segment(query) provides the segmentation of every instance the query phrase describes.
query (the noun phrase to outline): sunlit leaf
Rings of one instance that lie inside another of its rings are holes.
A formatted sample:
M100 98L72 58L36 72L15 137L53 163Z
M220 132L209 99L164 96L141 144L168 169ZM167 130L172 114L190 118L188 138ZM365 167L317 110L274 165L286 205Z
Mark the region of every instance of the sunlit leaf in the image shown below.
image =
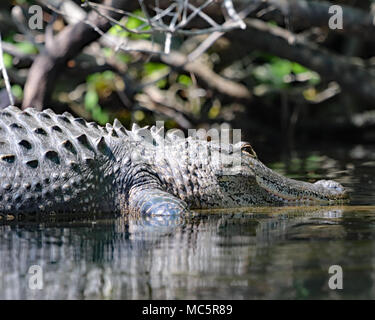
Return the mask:
M38 50L32 43L28 42L19 42L14 44L17 48L25 54L37 54L38 52Z
M188 87L191 85L192 85L192 81L190 77L186 75L182 74L183 75L179 75L178 80L177 78L178 83L182 84Z
M84 100L85 108L88 110L94 110L97 105L98 105L99 99L97 92L94 90L88 90L85 95Z
M13 65L13 57L10 55L6 53L3 54L3 59L5 67L6 68L11 68Z
M146 75L149 75L157 71L159 71L167 69L167 66L165 64L153 62L149 62L144 64L144 70Z
M23 97L23 90L21 86L19 85L13 85L11 88L12 93L17 99L21 100Z

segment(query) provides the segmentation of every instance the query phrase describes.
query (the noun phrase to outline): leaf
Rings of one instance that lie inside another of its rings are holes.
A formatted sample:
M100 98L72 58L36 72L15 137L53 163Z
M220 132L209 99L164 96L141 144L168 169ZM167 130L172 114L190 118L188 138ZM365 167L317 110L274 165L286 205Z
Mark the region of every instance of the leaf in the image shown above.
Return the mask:
M10 55L6 53L3 54L3 59L5 67L6 68L11 68L13 65L13 57Z
M178 83L182 84L188 87L191 85L192 85L192 81L190 77L186 75L182 74L183 75L179 75L178 80L177 78Z
M93 110L92 115L94 120L100 124L103 125L109 122L109 115L104 111L102 109L100 105L97 105L95 109Z
M309 71L310 70L301 65L297 63L293 62L291 68L292 66L292 71L296 74L304 73Z
M88 110L94 110L97 105L98 105L99 99L97 92L94 90L88 90L85 95L84 100L85 108Z
M144 70L146 75L149 75L157 71L165 70L168 67L165 64L161 63L151 62L147 62L149 63L145 63L144 68Z
M12 93L17 99L21 100L23 97L23 90L21 86L19 85L13 85L11 88Z
M14 44L17 48L25 54L37 54L38 52L38 50L32 43L28 42L19 42Z

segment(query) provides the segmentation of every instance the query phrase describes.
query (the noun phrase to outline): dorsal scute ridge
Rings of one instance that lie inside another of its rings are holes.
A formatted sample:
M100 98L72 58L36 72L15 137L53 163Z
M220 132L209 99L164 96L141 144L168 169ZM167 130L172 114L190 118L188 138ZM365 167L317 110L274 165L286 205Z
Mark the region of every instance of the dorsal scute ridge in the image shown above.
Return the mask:
M106 153L109 148L113 145L111 141L122 143L121 140L145 144L151 148L161 146L162 144L169 145L179 144L185 141L181 130L171 130L165 131L164 127L155 126L147 127L141 127L135 123L131 126L131 130L127 130L118 119L114 120L113 124L108 124L101 126L94 122L88 122L81 118L76 118L70 113L57 114L50 109L47 109L40 112L34 109L29 108L25 110L21 110L13 106L11 106L0 111L0 120L7 128L3 134L8 135L7 130L11 130L13 135L17 135L17 140L16 147L21 148L22 152L27 152L26 143L18 144L22 139L26 139L33 147L29 152L42 155L46 152L55 148L61 158L76 160L83 157L88 158L94 158L94 153L99 154ZM22 131L13 124L18 124L26 128L28 132L26 137L21 136ZM187 141L197 140L197 138L191 137ZM15 152L12 147L10 152ZM9 141L6 137L4 141Z
M113 123L113 127L116 129L120 129L124 127L123 126L120 121L116 118L115 118Z
M0 111L0 123L5 128L0 134L0 142L4 140L1 154L13 154L22 157L28 156L27 160L36 160L46 163L42 165L54 165L60 158L62 163L67 163L67 161L81 161L80 159L92 158L99 152L93 142L104 135L101 127L97 125L93 126L81 118L75 118L69 113L57 114L50 109L40 111L30 108L23 110L13 106L10 106ZM117 134L112 131L114 137Z
M45 108L42 112L51 116L52 117L56 117L56 114L52 109L48 108L46 110ZM28 108L27 110L35 114L39 112L36 109L32 108Z
M139 125L137 123L133 123L131 130L133 132L135 132L140 129Z
M15 113L21 113L22 111L22 110L15 106L11 105L6 108L6 109Z

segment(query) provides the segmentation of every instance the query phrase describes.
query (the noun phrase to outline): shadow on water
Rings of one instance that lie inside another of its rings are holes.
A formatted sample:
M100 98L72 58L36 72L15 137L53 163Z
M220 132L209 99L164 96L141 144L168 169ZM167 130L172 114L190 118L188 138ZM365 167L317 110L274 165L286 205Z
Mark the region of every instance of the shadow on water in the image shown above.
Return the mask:
M309 164L301 169L285 169L278 164L280 172L308 180L322 177L335 178L350 188L353 200L350 206L288 207L248 208L237 210L196 212L184 217L165 217L80 219L76 221L64 219L49 221L27 221L20 223L10 222L0 226L0 299L217 299L252 299L256 298L309 299L342 299L375 298L375 208L373 198L375 191L371 181L375 166L371 166L371 160L361 161L349 160L332 163L331 159L316 160L319 164L316 170ZM340 265L344 270L343 290L331 290L328 285L329 275L328 270L331 265ZM31 265L40 265L43 271L43 288L35 291L29 288L30 275L28 271Z

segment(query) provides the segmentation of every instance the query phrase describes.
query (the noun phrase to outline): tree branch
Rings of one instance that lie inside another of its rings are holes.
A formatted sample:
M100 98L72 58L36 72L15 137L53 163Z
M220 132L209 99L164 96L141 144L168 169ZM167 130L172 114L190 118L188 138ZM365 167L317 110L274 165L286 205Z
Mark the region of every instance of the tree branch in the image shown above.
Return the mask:
M238 42L247 44L246 50L250 49L264 51L292 61L297 62L319 73L326 81L335 81L340 84L342 88L373 104L375 101L375 74L367 70L363 67L364 63L360 58L353 59L335 54L308 41L282 28L270 25L260 20L252 19L246 19L247 27L245 31L232 32L230 35L231 39Z
M265 2L260 0L258 1L263 3L266 8L272 8L277 9L277 11L273 10L264 16L269 15L271 19L284 20L286 16L288 19L288 24L294 29L304 29L314 27L328 27L329 20L332 16L328 9L334 4L326 1L287 0L269 0ZM372 13L368 13L363 10L340 4L340 6L343 10L343 30L337 29L332 31L343 33L347 35L356 35L373 42L374 41L375 27L375 15ZM279 16L281 12L282 17Z
M54 37L51 43L47 43L45 48L38 56L35 60L31 68L25 85L23 105L23 108L32 107L36 108L40 110L49 103L49 102L56 80L68 61L76 56L85 46L98 39L101 35L91 26L84 22L80 22L66 27L58 34ZM88 21L104 32L108 30L111 26L107 19L102 18L95 12L91 12L88 16ZM132 1L124 0L106 0L104 4L121 8L126 7ZM113 11L108 14L117 18L118 14Z

